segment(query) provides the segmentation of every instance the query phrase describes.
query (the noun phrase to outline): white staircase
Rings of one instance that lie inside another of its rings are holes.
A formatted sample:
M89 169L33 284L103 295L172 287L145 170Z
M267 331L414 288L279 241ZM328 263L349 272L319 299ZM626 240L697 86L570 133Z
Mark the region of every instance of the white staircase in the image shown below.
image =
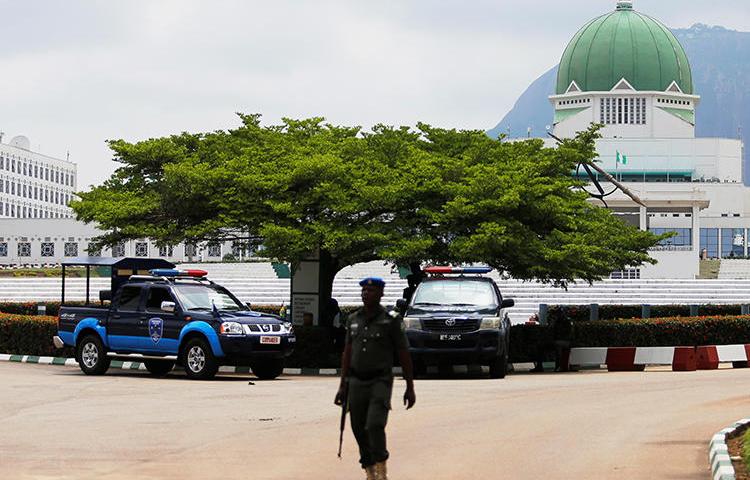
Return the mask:
M509 311L514 323L522 323L539 310L540 304L643 304L750 304L750 279L686 280L606 280L589 285L585 283L570 284L567 290L537 283L503 279L492 273L504 297L514 299L517 305ZM289 304L290 280L277 278L270 263L244 263L240 264L202 264L180 265L180 268L196 268L207 270L212 280L225 286L242 300L254 304ZM341 305L356 305L360 303L359 279L368 276L380 276L386 281L383 304L393 306L407 284L391 267L380 262L370 262L343 269L334 280L333 295ZM60 300L60 278L0 278L0 301L30 301L35 302ZM85 296L85 278L67 278L66 283L66 300L83 300ZM91 300L98 300L98 290L109 288L109 278L91 278Z

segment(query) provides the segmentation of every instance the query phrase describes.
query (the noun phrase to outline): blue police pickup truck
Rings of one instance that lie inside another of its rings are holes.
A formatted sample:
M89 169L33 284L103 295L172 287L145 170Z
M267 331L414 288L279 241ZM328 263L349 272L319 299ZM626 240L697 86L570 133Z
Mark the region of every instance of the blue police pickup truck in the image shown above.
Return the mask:
M426 365L435 363L440 366L458 364L488 364L491 378L504 378L507 371L510 342L510 322L506 309L515 305L513 299L503 299L499 289L492 279L480 275L492 271L487 267L428 267L424 271L432 276L420 282L409 301L399 300L399 309L403 312L410 353L418 372L426 370Z
M178 271L171 268L142 269L143 265L153 264L155 259L111 259L113 295L111 290L100 291L101 307L89 304L89 274L86 281L87 306L67 306L64 299L65 283L65 266L85 264L88 272L91 264L101 266L101 261L86 259L63 264L63 304L60 309L57 335L53 339L56 347L70 346L75 348L77 362L84 373L97 376L106 372L112 359L141 360L149 372L156 376L165 376L177 364L181 365L190 379L211 379L222 365L249 366L258 378L272 379L282 374L285 357L291 354L296 340L292 324L277 316L253 311L224 288L207 279L206 272L199 270Z

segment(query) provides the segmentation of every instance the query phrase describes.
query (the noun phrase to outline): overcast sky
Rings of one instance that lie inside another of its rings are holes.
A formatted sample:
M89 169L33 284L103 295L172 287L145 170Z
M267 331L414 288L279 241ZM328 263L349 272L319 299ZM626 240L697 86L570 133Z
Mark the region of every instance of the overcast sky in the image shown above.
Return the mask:
M376 123L414 125L418 120L445 127L489 129L499 121L531 81L556 64L569 39L588 20L615 8L615 0L476 0L438 0L242 1L138 0L118 1L34 1L0 0L3 21L0 61L0 131L5 132L4 143L20 133L30 138L33 150L63 159L68 151L78 165L80 188L105 180L116 166L104 140L121 138L132 141L176 133L227 129L239 125L234 112L261 113L266 123L275 123L282 117L324 116L333 123L370 127ZM746 0L635 0L635 8L661 20L670 27L687 27L697 22L750 31L750 3Z

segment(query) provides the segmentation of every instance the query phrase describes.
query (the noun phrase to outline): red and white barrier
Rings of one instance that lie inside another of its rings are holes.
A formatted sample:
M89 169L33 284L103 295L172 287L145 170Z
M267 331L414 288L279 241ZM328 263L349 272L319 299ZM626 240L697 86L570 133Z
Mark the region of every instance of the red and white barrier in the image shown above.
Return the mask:
M747 367L750 356L750 345L741 344L739 345L728 345L689 347L613 347L591 348L574 348L570 350L569 362L570 366L597 366L606 365L609 371L642 371L646 365L671 365L674 371L691 371L705 369L716 369L720 363L732 363L736 367Z

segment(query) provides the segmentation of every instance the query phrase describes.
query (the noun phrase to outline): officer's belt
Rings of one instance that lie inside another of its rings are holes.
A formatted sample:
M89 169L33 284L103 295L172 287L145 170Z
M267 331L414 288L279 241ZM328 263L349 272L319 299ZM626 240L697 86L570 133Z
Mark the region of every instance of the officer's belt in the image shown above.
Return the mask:
M357 370L353 368L350 368L350 376L362 381L366 381L385 376L390 376L392 373L390 369L385 369L369 371L362 372Z

